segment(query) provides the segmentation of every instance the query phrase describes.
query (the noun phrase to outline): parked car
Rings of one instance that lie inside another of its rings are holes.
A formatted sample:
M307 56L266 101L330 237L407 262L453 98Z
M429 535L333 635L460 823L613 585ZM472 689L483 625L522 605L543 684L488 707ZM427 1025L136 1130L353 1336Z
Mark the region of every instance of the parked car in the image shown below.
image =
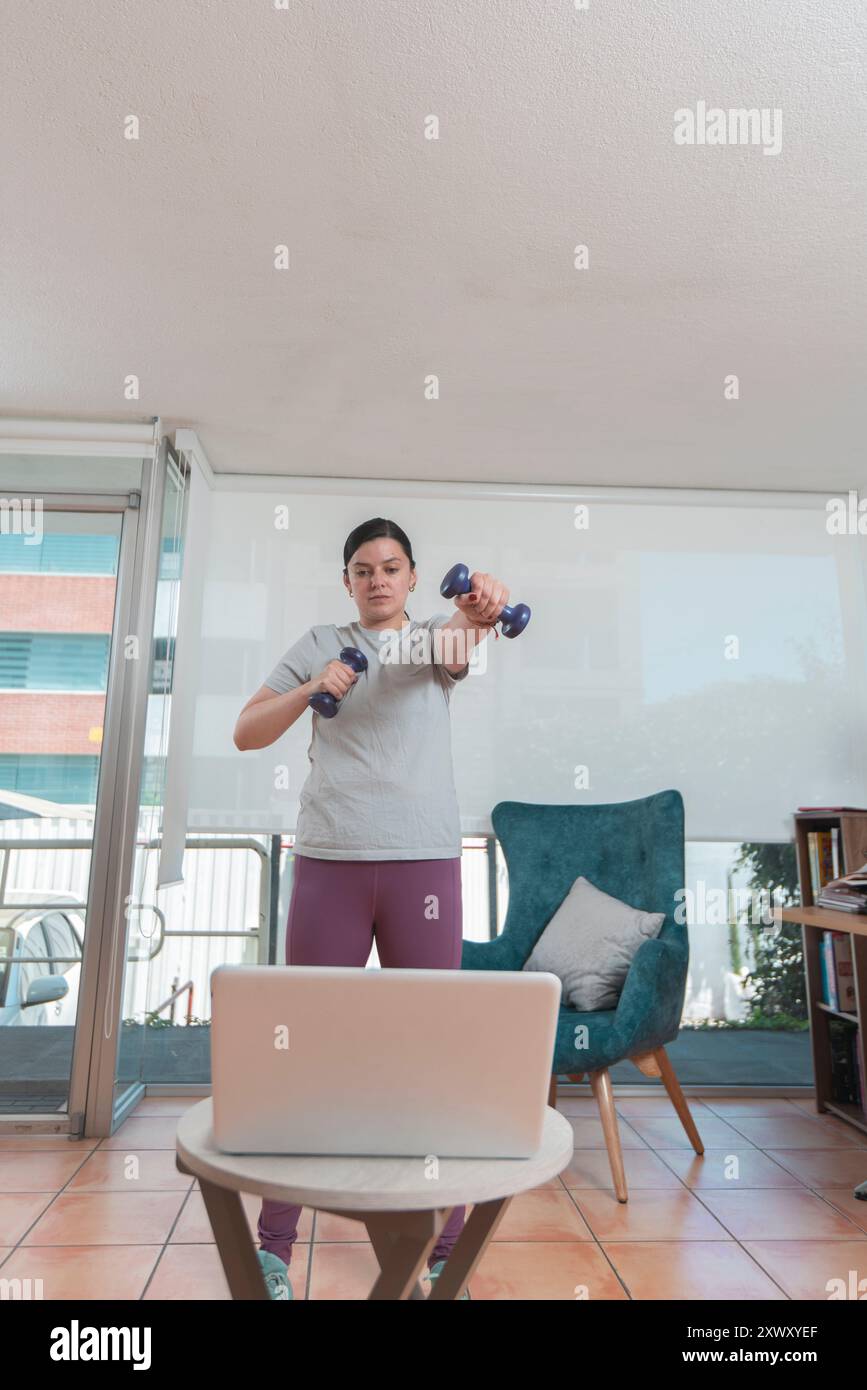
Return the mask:
M7 889L0 911L0 1026L75 1025L83 948L84 918L82 910L73 906L77 899L71 894L54 890L31 889ZM52 903L51 907L27 907L26 902L36 900Z

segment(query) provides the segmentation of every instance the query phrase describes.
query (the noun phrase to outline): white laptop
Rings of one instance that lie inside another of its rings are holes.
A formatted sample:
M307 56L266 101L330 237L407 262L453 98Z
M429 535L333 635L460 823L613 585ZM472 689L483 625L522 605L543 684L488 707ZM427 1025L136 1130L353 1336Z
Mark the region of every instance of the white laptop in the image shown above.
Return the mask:
M211 974L211 1056L214 1142L226 1153L527 1158L540 1147L551 1074L561 991L561 980L548 972L342 967L221 965Z

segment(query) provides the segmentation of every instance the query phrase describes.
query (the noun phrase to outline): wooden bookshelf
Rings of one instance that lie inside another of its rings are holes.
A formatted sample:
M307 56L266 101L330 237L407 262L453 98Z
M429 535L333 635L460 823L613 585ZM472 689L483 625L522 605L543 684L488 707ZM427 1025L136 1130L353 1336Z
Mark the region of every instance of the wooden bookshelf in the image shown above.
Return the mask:
M801 906L780 909L780 919L801 925L815 1084L817 1112L834 1114L867 1134L867 1111L858 1106L833 1099L831 1092L831 1060L829 1020L834 1017L858 1024L861 1067L862 1103L867 1085L867 915L815 906L807 837L811 831L839 828L840 875L852 872L867 861L867 812L842 812L838 813L798 812L794 816L795 841L800 888ZM821 932L826 930L847 932L850 936L856 1003L855 1012L835 1010L824 1001L820 957Z

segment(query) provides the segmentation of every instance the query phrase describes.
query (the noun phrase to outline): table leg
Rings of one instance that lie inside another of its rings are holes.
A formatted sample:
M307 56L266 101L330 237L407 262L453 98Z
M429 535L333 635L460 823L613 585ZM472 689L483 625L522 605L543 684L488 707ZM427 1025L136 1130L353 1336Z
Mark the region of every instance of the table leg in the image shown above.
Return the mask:
M429 1300L459 1299L475 1270L506 1211L511 1200L511 1195L502 1198L475 1204L429 1296Z
M419 1212L393 1212L371 1213L342 1211L342 1215L364 1220L381 1272L369 1295L369 1300L396 1299L457 1300L463 1292L508 1207L511 1196L475 1205L430 1294L426 1298L417 1278L452 1208L435 1209Z
M426 1300L418 1277L444 1225L449 1209L434 1209L426 1211L364 1213L363 1218L375 1253L380 1265L380 1273L369 1295L369 1300L395 1299Z
M257 1252L243 1206L240 1193L236 1190L220 1187L200 1177L198 1181L225 1275L233 1300L256 1300L269 1298ZM189 1172L177 1158L177 1165L180 1171Z
M452 1208L437 1208L423 1211L370 1213L342 1210L338 1214L365 1222L381 1272L368 1296L369 1300L425 1299L418 1277ZM199 1185L232 1298L244 1300L265 1300L269 1297L239 1191L219 1186L199 1177ZM510 1196L475 1204L428 1300L456 1300L462 1294L509 1205ZM177 1154L176 1164L180 1172L190 1173Z

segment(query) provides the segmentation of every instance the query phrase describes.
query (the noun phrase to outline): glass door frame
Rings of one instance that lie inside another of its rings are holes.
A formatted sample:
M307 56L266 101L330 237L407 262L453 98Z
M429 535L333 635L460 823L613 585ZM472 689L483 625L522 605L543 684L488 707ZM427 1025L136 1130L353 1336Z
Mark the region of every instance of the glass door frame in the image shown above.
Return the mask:
M122 543L114 629L122 640L112 643L103 751L107 756L106 795L98 796L90 886L98 900L99 931L95 935L98 962L91 972L83 1014L89 1029L88 1043L75 1050L71 1091L84 1100L80 1110L69 1112L80 1136L110 1136L146 1092L144 1082L128 1088L120 1105L115 1105L128 928L125 906L129 896L139 816L139 798L144 760L147 705L152 672L151 651L160 560L161 525L170 446L166 436L160 440L158 455L143 462L140 507L126 508ZM126 659L123 635L137 637L137 659Z
M122 522L89 878L81 978L66 1112L0 1116L0 1136L26 1131L75 1137L110 1135L145 1091L144 1083L130 1090L116 1111L114 1103L128 925L124 910L134 854L144 749L163 504L169 452L177 459L155 416L152 443L127 441L119 448L102 440L94 449L80 434L65 447L60 442L61 422L30 422L41 439L0 438L0 453L133 455L142 460L140 489L71 492L29 487L23 475L21 487L3 491L28 496L36 491L45 510L122 512ZM127 641L137 638L137 659L127 659ZM14 422L0 420L0 430Z

